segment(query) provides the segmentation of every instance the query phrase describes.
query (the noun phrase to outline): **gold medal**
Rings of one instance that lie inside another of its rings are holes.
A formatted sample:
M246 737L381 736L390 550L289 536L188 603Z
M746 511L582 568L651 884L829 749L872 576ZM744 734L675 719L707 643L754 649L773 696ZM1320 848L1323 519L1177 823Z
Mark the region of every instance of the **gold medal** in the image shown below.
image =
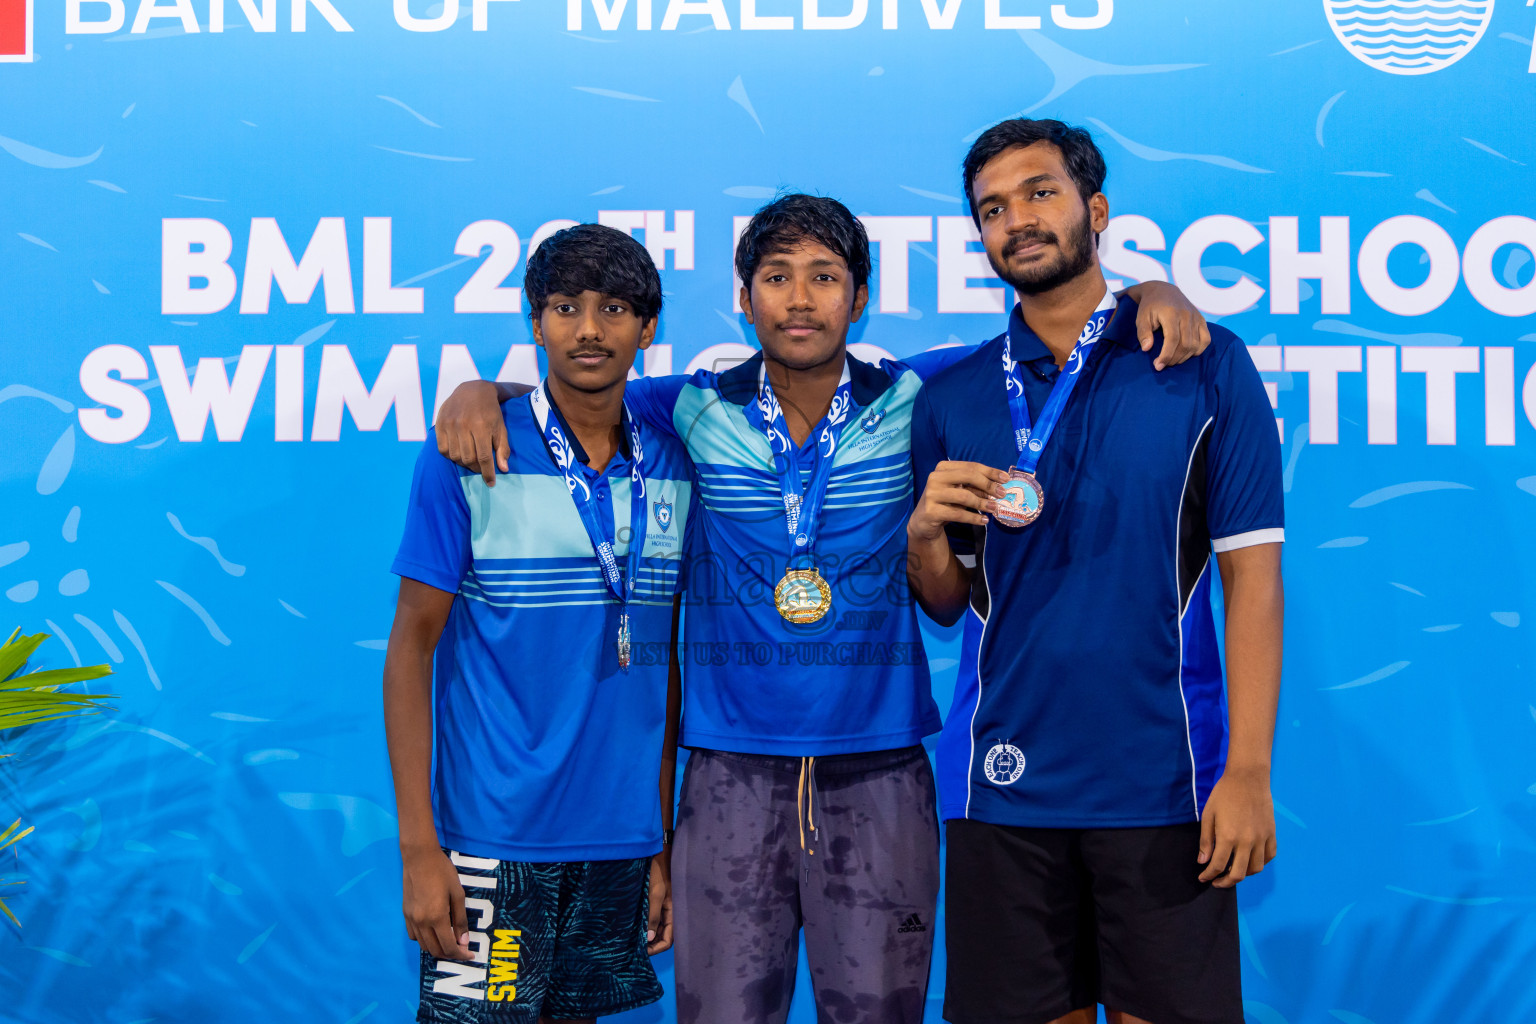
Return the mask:
M831 608L832 598L830 587L815 568L805 569L789 569L777 586L774 595L775 604L782 617L788 621L799 624L807 624L819 621Z

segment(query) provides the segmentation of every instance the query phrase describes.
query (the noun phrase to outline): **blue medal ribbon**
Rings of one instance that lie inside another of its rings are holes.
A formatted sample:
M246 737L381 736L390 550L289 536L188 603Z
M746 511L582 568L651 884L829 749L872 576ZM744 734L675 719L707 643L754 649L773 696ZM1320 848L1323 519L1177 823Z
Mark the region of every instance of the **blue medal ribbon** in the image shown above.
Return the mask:
M629 435L631 447L630 470L631 487L630 542L625 570L621 572L617 562L612 514L605 518L592 489L584 478L570 439L566 438L557 417L550 414L553 406L546 379L530 396L531 406L548 448L563 476L598 560L609 591L621 606L620 625L617 643L620 665L627 670L630 659L630 626L629 605L634 596L646 534L646 490L642 467L643 451L639 423L625 404L622 413L622 427Z
M1041 411L1039 423L1032 425L1018 363L1011 357L1011 333L1005 336L1003 359L1008 402L1018 452L1017 467L1021 472L1033 475L1043 452L1091 355L1091 349L1100 339L1115 310L1116 302L1114 295L1106 289L1106 294L1084 326Z
M847 419L852 406L850 373L846 362L828 412L813 431L818 439L809 481L805 483L802 474L801 453L793 441L782 410L766 374L766 367L760 372L758 395L744 410L749 423L763 432L769 444L780 486L790 544L791 568L797 559L809 561L814 550L827 493L840 428Z

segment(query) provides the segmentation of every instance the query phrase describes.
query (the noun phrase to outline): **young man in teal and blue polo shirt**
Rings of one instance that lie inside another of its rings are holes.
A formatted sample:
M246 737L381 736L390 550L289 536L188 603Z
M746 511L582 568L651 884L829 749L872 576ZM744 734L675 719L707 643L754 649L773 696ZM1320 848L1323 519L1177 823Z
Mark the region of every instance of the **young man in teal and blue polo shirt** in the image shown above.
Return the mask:
M938 884L938 827L931 771L920 741L940 726L906 578L906 519L912 507L910 412L923 377L970 351L948 348L904 362L866 363L847 354L846 337L868 302L869 246L862 224L835 200L792 193L756 212L735 250L742 305L762 352L730 370L631 382L627 394L637 417L684 443L695 468L700 500L698 530L689 568L683 743L691 749L678 812L676 871L678 1017L682 1024L785 1021L793 995L799 934L804 932L816 1003L825 1019L890 1024L920 1022L925 1004ZM501 442L492 385L471 383L449 400L439 416L439 444L486 471ZM1176 320L1184 300L1172 292L1147 319Z
M625 380L636 356L654 337L662 300L659 276L640 243L611 228L583 224L554 234L530 259L524 288L536 337L548 354L549 376L539 388L504 407L509 461L495 488L441 456L430 436L416 466L404 535L393 569L403 579L383 677L385 712L399 815L407 930L422 948L420 1022L585 1022L656 1001L663 994L647 956L671 946L670 879L664 830L670 829L679 685L676 603L693 506L692 467L677 440L647 428L625 407Z

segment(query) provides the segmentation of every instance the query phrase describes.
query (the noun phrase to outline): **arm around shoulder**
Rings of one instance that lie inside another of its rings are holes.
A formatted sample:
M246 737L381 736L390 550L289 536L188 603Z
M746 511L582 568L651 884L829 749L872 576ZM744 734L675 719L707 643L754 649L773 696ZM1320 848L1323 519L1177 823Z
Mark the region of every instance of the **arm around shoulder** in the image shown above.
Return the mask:
M440 408L434 424L439 452L448 459L480 474L488 486L494 486L496 472L508 472L510 448L501 404L534 389L530 385L483 381L470 381L459 385Z
M1138 303L1137 330L1138 340L1143 351L1152 351L1158 333L1162 333L1162 345L1154 361L1155 371L1178 364L1203 353L1211 343L1212 335L1202 314L1177 286L1167 282L1145 281L1124 289L1124 293Z

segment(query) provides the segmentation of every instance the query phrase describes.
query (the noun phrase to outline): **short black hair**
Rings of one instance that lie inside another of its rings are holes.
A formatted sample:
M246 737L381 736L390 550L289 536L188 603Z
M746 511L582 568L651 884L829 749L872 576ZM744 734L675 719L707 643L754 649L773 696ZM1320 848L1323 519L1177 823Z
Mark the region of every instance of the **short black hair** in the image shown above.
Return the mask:
M551 294L577 295L589 290L629 302L644 323L659 317L663 303L660 277L652 257L642 244L627 233L611 227L588 223L563 229L544 239L527 261L523 288L528 302L528 314L531 320L541 314Z
M1067 170L1085 203L1096 193L1102 192L1107 170L1103 155L1087 130L1052 119L1015 118L1000 122L983 132L972 145L963 162L963 187L973 220L979 227L979 213L972 189L976 176L987 163L1008 150L1047 141L1060 151Z
M738 276L749 289L756 270L769 255L793 251L809 241L821 244L844 260L854 280L855 290L866 286L871 272L871 260L867 233L861 222L840 202L834 199L801 193L786 193L777 197L755 213L738 241L735 253L735 268Z

